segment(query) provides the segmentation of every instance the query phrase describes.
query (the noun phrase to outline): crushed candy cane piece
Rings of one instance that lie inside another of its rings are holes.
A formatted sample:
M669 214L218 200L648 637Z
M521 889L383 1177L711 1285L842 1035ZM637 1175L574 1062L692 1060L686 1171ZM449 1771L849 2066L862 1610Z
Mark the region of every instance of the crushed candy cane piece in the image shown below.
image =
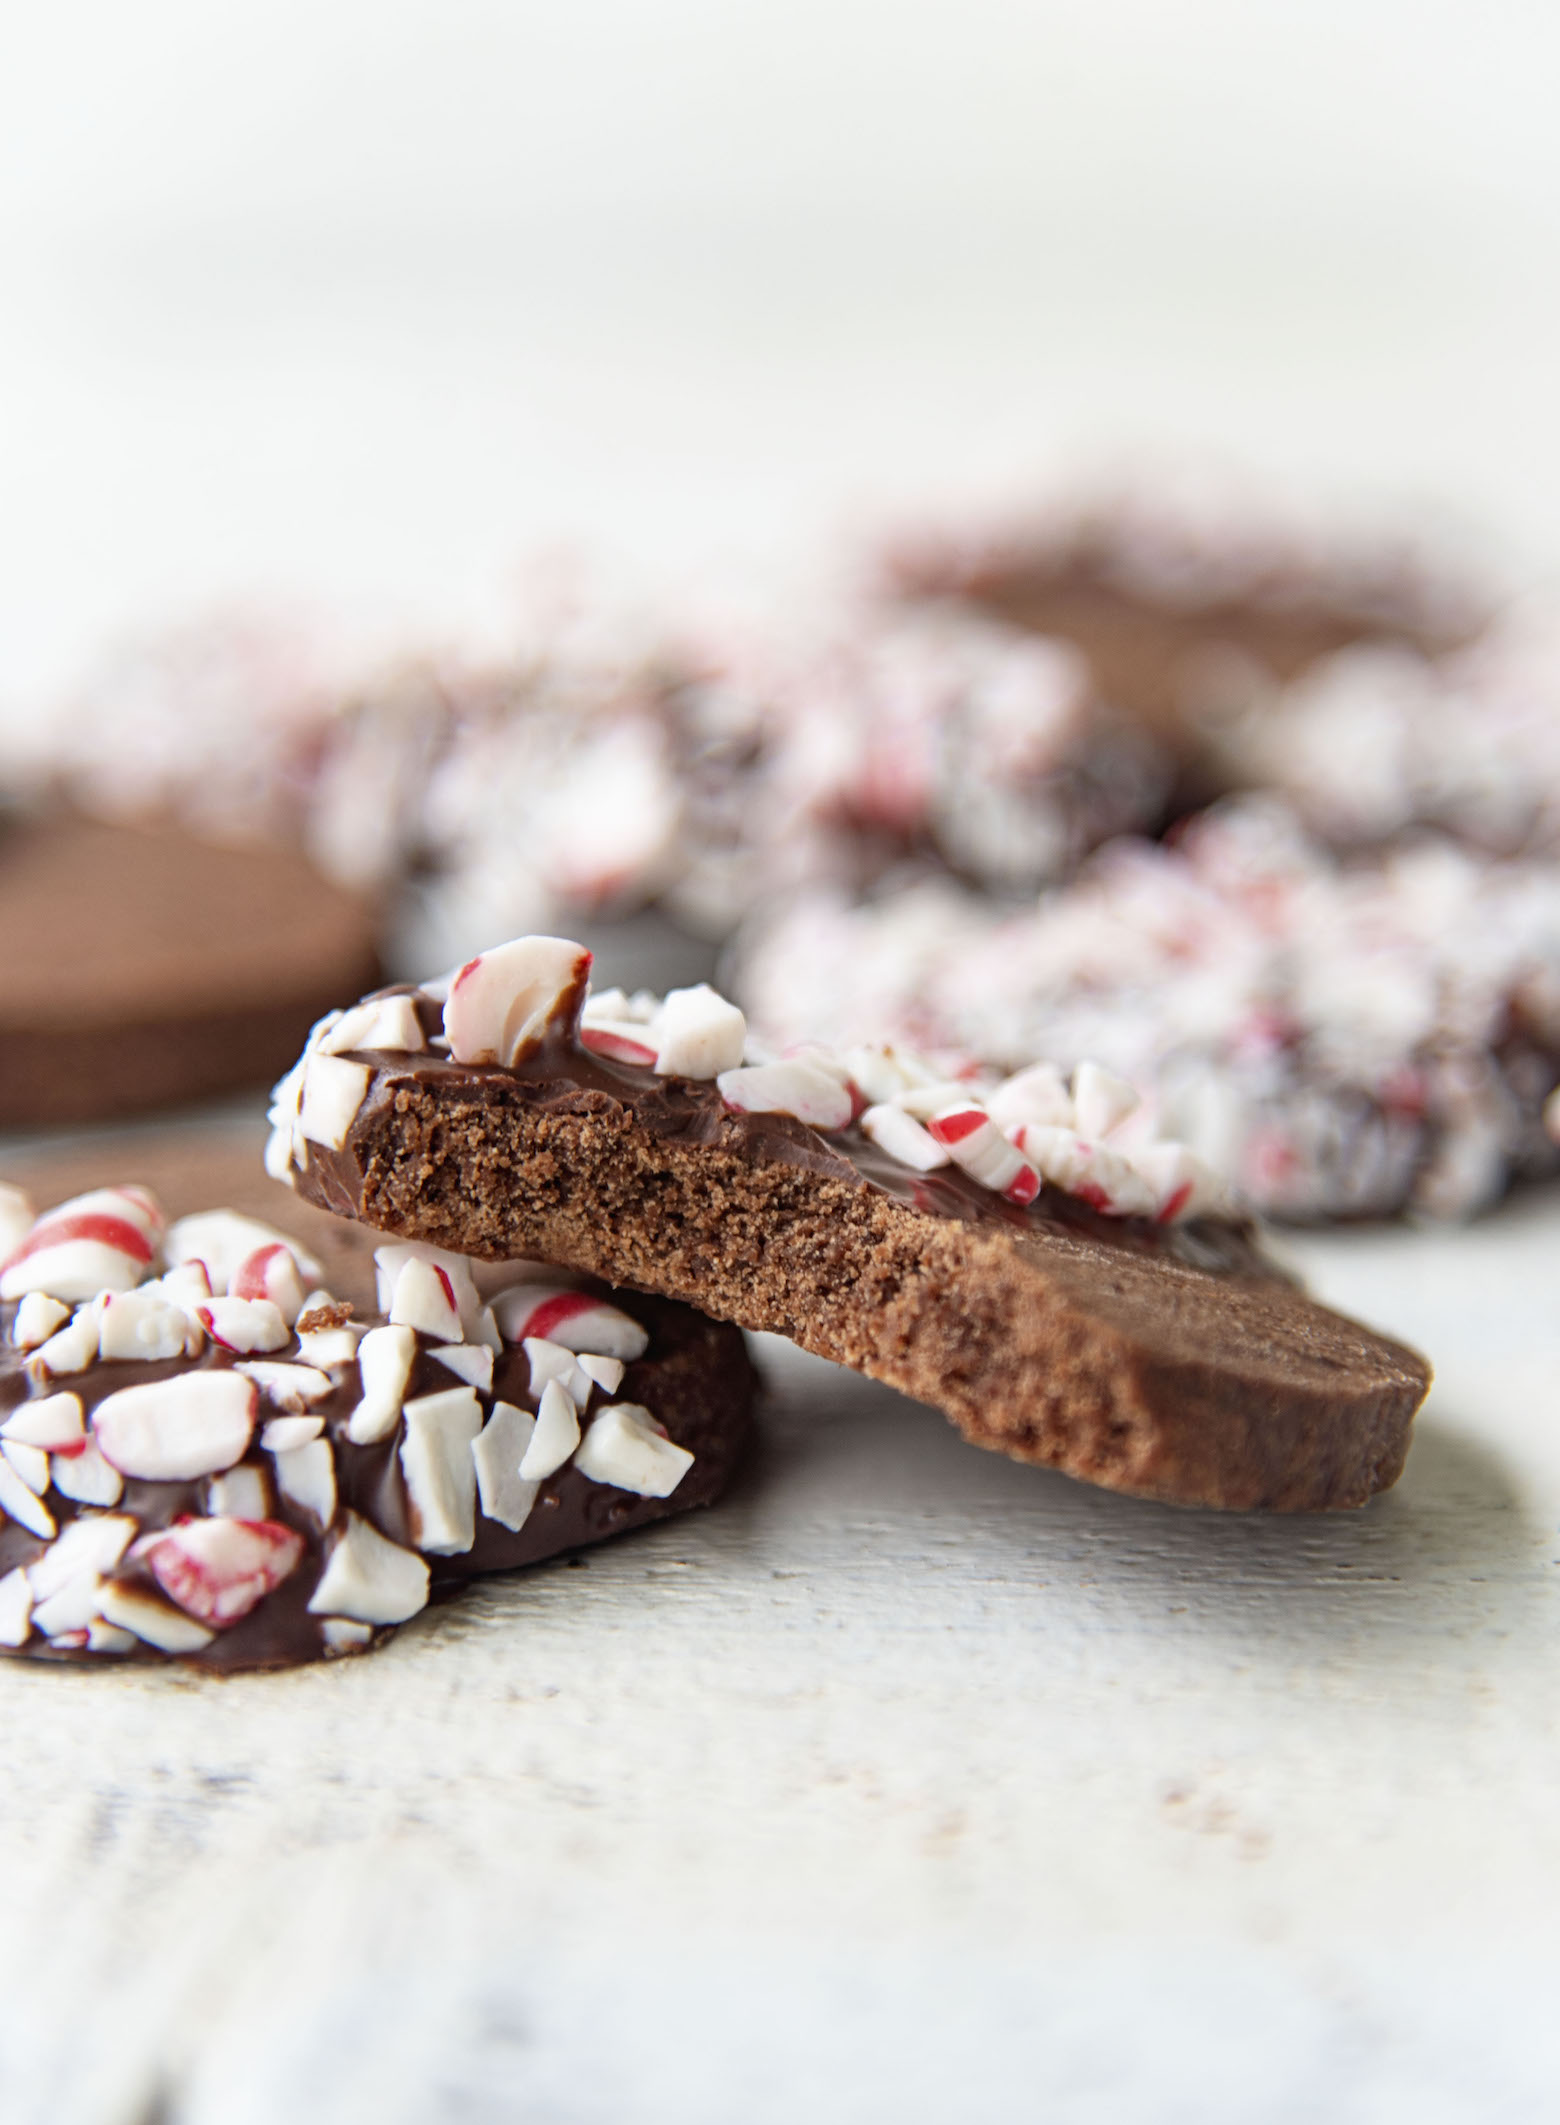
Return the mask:
M647 1496L664 1497L671 1495L694 1462L694 1455L670 1441L647 1409L634 1404L613 1404L602 1410L592 1421L575 1458L575 1465L590 1479Z

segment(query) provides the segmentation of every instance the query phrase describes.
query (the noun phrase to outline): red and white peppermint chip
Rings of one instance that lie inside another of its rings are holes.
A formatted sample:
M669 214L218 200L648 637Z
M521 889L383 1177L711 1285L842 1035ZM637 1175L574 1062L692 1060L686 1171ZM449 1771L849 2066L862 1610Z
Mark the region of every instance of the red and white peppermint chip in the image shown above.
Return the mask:
M269 1301L276 1306L285 1324L291 1328L302 1310L305 1296L303 1280L297 1260L290 1247L280 1242L269 1242L257 1248L241 1262L230 1283L230 1294L238 1298Z
M1103 1214L1115 1216L1153 1216L1158 1200L1154 1189L1125 1157L1107 1147L1084 1139L1072 1130L1025 1125L1015 1132L1026 1155L1033 1160L1045 1179Z
M241 1619L295 1570L304 1549L301 1535L277 1521L252 1522L226 1518L191 1518L141 1544L138 1553L161 1588L180 1609L214 1629L227 1628Z
M452 1058L461 1063L513 1066L553 1028L571 1033L580 1018L592 955L571 941L547 936L528 936L500 946L465 964L451 981L442 1019Z
M966 1102L942 1108L928 1123L928 1132L966 1172L994 1192L1021 1206L1034 1200L1041 1186L1039 1173L998 1128L983 1108Z
M12 1251L0 1271L0 1300L18 1299L35 1290L65 1301L85 1301L101 1291L126 1291L138 1284L153 1265L163 1232L163 1219L154 1199L144 1189L125 1187L93 1191L46 1212Z
M192 1355L199 1349L203 1331L181 1305L173 1301L156 1282L126 1292L105 1294L97 1324L99 1354L105 1359L151 1362Z
M212 1339L230 1350L242 1354L262 1353L282 1348L292 1339L280 1310L270 1300L245 1298L232 1295L213 1298L195 1308L196 1318Z
M520 1344L533 1337L549 1341L575 1353L586 1352L632 1361L642 1355L648 1344L648 1331L630 1316L593 1295L568 1286L530 1283L514 1286L496 1296L491 1304L505 1343Z
M588 1051L611 1061L647 1068L656 1066L658 1050L654 1040L647 1037L648 1028L635 1023L600 1019L582 1023L579 1035L581 1045Z
M169 1229L164 1252L170 1265L186 1269L193 1263L201 1263L211 1295L228 1295L240 1270L249 1259L265 1247L282 1246L292 1255L303 1277L314 1281L322 1275L320 1263L288 1235L262 1221L226 1208L193 1214L177 1220Z
M92 1414L92 1432L103 1457L125 1476L153 1481L188 1480L227 1469L243 1458L252 1434L259 1400L254 1384L233 1370L202 1370L120 1389L100 1402Z
M413 1328L439 1342L459 1342L462 1336L461 1312L449 1272L437 1263L414 1257L400 1265L387 1310L391 1324Z
M65 1391L24 1402L0 1426L0 1438L52 1451L69 1448L85 1438L84 1412L80 1397L73 1392Z

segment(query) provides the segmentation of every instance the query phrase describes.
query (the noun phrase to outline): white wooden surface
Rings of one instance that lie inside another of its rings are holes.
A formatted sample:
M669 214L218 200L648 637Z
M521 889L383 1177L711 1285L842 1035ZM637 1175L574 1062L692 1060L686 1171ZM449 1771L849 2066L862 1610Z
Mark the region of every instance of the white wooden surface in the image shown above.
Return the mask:
M753 1465L723 1509L473 1593L370 1660L211 1685L179 1675L0 1667L1 2113L9 2125L419 2125L425 2120L694 2125L773 2120L1354 2121L1551 2119L1560 2082L1560 1805L1555 1791L1559 1336L1549 1282L1560 1203L1535 1197L1466 1234L1333 1236L1301 1248L1324 1291L1429 1347L1440 1375L1400 1488L1362 1515L1290 1520L1180 1513L1106 1496L969 1450L937 1416L777 1345L763 1351L774 1391Z

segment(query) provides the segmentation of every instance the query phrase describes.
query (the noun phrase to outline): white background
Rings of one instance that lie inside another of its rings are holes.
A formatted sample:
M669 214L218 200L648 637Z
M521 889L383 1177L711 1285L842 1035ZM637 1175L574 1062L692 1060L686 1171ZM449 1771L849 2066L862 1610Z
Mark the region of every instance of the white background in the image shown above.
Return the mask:
M148 0L0 10L0 688L18 693L72 665L111 629L171 618L204 599L261 593L352 600L397 624L494 610L519 559L540 543L581 540L658 585L806 570L847 530L943 497L1013 495L1054 466L1191 447L1340 496L1423 498L1498 538L1520 577L1560 558L1560 305L1553 272L1560 227L1560 16L1540 4L1372 0L914 4L914 0L576 0L564 7L449 0Z

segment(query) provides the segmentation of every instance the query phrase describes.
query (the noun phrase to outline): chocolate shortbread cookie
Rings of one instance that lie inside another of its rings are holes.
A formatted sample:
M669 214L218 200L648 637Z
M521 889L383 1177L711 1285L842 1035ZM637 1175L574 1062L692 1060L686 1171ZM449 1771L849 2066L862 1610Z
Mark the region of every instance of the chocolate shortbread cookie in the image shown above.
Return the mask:
M168 1227L148 1190L122 1186L84 1194L34 1221L18 1189L0 1189L6 1255L0 1279L0 1646L42 1658L181 1657L224 1671L285 1666L364 1648L473 1575L530 1564L717 1498L745 1440L754 1378L739 1332L665 1299L617 1294L520 1264L485 1298L461 1257L410 1246L378 1249L379 1308L362 1312L311 1285L321 1267L295 1239L227 1209L187 1216Z
M1196 483L1188 492L1172 481L1043 507L1024 520L970 531L949 529L902 541L886 563L894 586L911 597L955 597L1014 624L1072 643L1084 654L1104 695L1168 739L1180 743L1219 680L1209 652L1232 653L1270 681L1289 681L1340 648L1362 641L1394 641L1434 654L1470 640L1488 615L1488 600L1468 579L1431 552L1416 530L1351 533L1340 524L1311 528L1237 494Z
M56 814L6 825L0 838L0 1128L99 1119L266 1082L293 1052L308 1026L342 986L376 978L375 920L362 900L320 877L292 851L206 843L179 829L116 825Z
M944 1082L912 1057L879 1048L753 1059L741 1013L705 988L654 998L585 997L590 955L561 940L525 939L486 954L434 989L392 991L323 1022L276 1097L270 1167L315 1202L401 1236L491 1258L525 1252L689 1301L748 1328L775 1331L942 1408L971 1441L1117 1489L1188 1504L1295 1509L1359 1504L1397 1477L1430 1370L1416 1354L1315 1304L1266 1259L1205 1168L1180 1145L1153 1142L1130 1086L1086 1064L1068 1087L1043 1063L1002 1082Z

